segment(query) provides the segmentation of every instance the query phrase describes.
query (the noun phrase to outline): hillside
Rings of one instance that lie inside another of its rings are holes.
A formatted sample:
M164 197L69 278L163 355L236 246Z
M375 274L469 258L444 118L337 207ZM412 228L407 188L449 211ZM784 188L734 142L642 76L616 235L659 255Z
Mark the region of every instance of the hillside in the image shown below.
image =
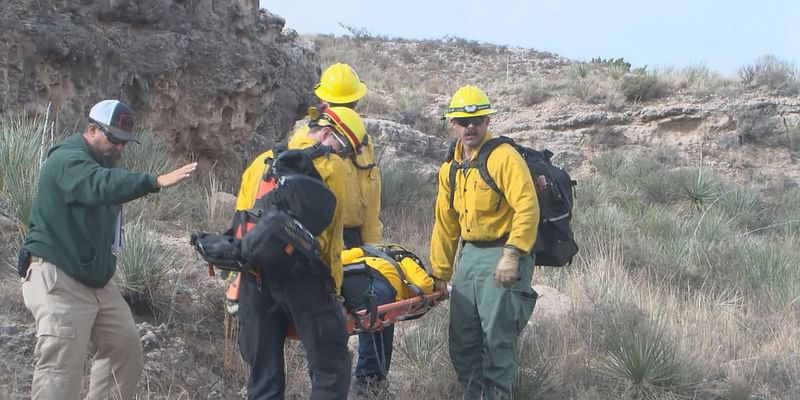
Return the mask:
M554 150L556 160L578 179L574 226L582 252L573 265L562 269L538 268L533 278L542 296L521 342L520 399L795 399L800 397L800 340L796 328L800 319L800 167L800 84L795 68L769 56L743 67L740 78L723 78L701 66L650 72L616 58L580 63L547 52L482 44L456 38L420 41L382 38L355 30L347 37L317 36L298 39L315 42L321 68L338 61L352 64L371 90L359 105L377 147L384 176L382 201L386 240L407 244L426 259L431 228L434 175L448 139L447 125L439 119L453 91L470 83L484 88L500 112L492 118L491 130L532 146ZM238 170L211 168L167 198L160 195L135 202L126 208L129 240L140 240L143 247L120 262L129 268L147 269L141 260L156 259L160 267L140 289L121 282L135 310L148 363L138 391L140 399L241 399L245 368L224 332L232 332L222 306L223 281L206 277L205 267L187 245L190 231L224 229L229 217ZM446 350L446 304L420 320L399 325L390 385L394 398L460 398ZM25 398L30 379L33 336L32 319L22 303L17 278L3 267L0 278L0 398ZM19 237L15 194L6 189L0 196L0 261L11 266ZM162 169L179 162L159 145L165 139L152 134L126 161L131 168ZM303 398L309 389L301 348L293 342L287 348L288 398ZM5 119L0 131L11 131L14 126ZM2 188L12 188L5 177Z

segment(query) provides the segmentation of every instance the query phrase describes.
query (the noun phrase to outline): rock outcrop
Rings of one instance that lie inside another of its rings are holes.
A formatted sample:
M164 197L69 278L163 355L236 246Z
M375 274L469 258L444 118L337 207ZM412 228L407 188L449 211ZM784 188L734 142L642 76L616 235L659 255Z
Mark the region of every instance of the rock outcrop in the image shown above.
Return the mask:
M32 110L43 113L50 101L62 128L81 129L89 107L104 98L122 98L139 113L144 124L168 138L174 150L190 152L201 158L222 159L242 150L247 157L287 130L314 100L311 90L321 72L314 45L301 43L295 32L283 29L284 19L259 8L257 0L125 0L103 1L10 0L0 3L0 111Z

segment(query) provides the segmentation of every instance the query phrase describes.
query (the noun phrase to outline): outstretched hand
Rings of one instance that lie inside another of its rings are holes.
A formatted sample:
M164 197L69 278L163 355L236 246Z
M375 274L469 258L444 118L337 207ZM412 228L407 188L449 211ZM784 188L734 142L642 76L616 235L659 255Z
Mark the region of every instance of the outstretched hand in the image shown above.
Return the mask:
M195 171L197 166L197 162L194 162L183 166L175 170L159 176L157 178L157 184L159 188L165 188L170 187L182 181L191 176L191 174Z

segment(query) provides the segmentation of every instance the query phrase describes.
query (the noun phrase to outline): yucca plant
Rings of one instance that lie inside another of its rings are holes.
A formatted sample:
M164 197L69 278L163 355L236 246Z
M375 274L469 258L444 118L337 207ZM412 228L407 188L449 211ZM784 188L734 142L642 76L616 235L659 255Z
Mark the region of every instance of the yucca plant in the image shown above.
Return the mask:
M750 191L740 188L736 188L723 194L716 203L715 207L719 207L721 211L727 215L735 225L747 229L752 229L757 227L763 225L765 207L760 197L756 194Z
M51 130L43 117L24 114L14 116L8 115L0 116L0 188L6 195L17 223L19 235L24 236L32 203L37 189L39 173L43 161L55 138L51 138Z
M680 391L682 386L682 369L674 344L665 332L665 328L656 321L651 321L627 318L614 318L611 325L613 330L607 336L605 346L606 355L599 360L600 370L612 378L621 382L627 387L634 399L656 399L661 394Z
M159 242L158 236L144 223L133 223L123 226L122 247L117 260L117 282L124 296L134 305L143 305L155 310L161 300L159 290L166 280L166 273L178 264L178 254L176 250Z
M721 194L721 182L718 176L710 170L704 169L693 168L680 170L678 176L680 186L678 188L681 198L691 207L699 210L703 210L718 199Z

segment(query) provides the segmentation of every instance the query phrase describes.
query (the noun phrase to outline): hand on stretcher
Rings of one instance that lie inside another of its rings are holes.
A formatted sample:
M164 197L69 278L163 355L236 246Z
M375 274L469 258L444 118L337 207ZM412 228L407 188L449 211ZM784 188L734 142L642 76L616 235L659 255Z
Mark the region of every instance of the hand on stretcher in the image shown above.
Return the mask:
M361 311L355 314L347 313L346 326L348 335L353 335L366 332L375 332L395 323L401 321L417 318L425 314L437 303L446 298L446 294L441 291L436 291L432 293L386 304L378 307L378 316L374 319L374 323L371 323L372 317L365 311ZM291 339L299 340L294 327L290 325L286 336Z

